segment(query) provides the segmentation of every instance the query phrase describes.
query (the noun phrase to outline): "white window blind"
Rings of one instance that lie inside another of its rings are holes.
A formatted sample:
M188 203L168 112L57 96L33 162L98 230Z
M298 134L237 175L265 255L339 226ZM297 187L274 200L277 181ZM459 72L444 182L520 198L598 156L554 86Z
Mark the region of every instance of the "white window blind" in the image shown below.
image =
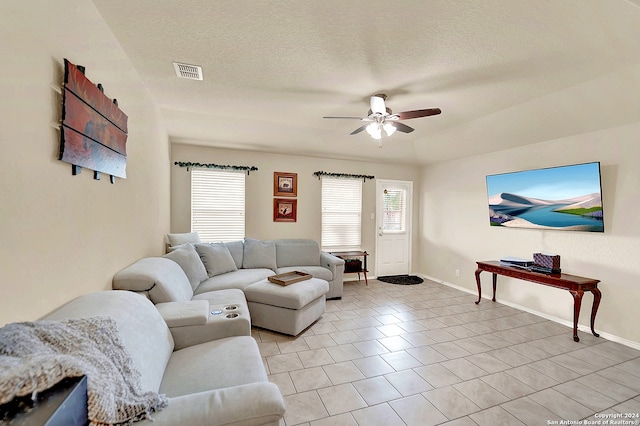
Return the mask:
M191 169L191 226L192 232L198 232L202 241L210 241L221 242L240 240L245 237L245 172L240 172L209 169L195 169Z
M389 233L400 233L406 231L406 190L401 188L387 188L384 193L383 200L383 231Z
M322 219L321 242L323 250L331 251L344 250L360 250L361 242L361 230L362 190L362 181L358 179L347 179L328 177L322 177Z

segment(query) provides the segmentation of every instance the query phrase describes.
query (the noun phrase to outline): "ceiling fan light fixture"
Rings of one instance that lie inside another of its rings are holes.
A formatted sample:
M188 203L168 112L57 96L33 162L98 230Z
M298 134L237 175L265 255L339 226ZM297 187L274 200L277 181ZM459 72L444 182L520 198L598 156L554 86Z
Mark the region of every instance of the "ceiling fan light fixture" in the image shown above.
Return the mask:
M392 123L387 122L383 125L383 129L384 129L387 136L391 136L397 129L396 128Z
M381 139L382 135L382 130L378 122L373 122L368 125L367 124L366 130L367 132L372 138L377 139Z
M386 137L390 137L397 131L404 133L412 133L415 129L400 122L405 120L437 115L441 113L440 108L434 108L406 111L394 114L391 109L385 105L386 95L382 94L378 94L370 97L370 108L367 117L327 116L323 118L342 119L355 119L371 123L362 125L349 134L353 135L357 134L365 130L374 139L378 140L380 145L384 130Z

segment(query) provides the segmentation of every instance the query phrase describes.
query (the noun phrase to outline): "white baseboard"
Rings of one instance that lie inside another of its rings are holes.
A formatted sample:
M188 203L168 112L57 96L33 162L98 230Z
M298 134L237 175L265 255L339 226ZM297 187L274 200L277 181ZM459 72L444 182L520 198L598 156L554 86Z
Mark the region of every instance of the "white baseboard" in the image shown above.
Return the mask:
M563 325L568 326L571 330L573 327L573 323L569 321L541 312L510 302L502 300L497 300L499 303L536 315ZM632 348L640 351L640 343L628 340L612 334L605 332L598 331L601 337L606 339ZM423 274L418 274L417 275L424 279L430 280L470 294L477 295L477 291L470 290L470 289L453 284L440 279ZM587 333L591 333L591 330L589 326L577 324L579 330ZM485 294L484 299L491 300L489 296Z

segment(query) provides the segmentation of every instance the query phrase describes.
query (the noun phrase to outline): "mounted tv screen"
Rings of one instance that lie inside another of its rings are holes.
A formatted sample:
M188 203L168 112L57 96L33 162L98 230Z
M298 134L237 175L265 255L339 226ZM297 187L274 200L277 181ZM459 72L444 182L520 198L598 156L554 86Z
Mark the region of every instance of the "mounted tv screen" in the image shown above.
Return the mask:
M604 232L601 187L600 162L588 163L508 173L486 176L490 226L543 229L573 231Z

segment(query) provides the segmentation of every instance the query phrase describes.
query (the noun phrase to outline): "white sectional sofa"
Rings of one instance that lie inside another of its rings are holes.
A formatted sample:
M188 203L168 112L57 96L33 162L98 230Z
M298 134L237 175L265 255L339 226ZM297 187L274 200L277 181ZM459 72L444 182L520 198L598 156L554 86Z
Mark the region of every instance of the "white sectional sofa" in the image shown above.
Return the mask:
M260 240L245 238L244 240L226 243L195 243L194 246L203 262L208 276L193 289L195 295L214 290L234 288L243 289L249 285L273 275L294 271L302 271L310 274L315 278L325 280L329 285L329 290L326 295L326 299L341 298L343 293L344 260L320 250L319 244L315 240L307 239L294 239ZM223 247L227 248L233 260L233 264L224 252ZM172 258L170 253L167 257Z
M165 256L141 259L117 273L113 280L113 289L143 292L156 306L169 325L178 348L232 335L250 335L251 324L295 336L324 314L325 298L338 298L342 296L344 261L320 250L317 241L305 239L257 240L247 239L228 243L187 243L176 246ZM270 275L302 270L314 277L310 281L283 287L266 281Z
M285 412L285 403L277 385L269 382L256 341L250 336L236 336L217 339L179 349L175 349L172 334L158 311L146 297L129 291L105 291L81 296L64 305L46 316L41 320L54 321L101 316L108 316L116 321L120 340L131 357L136 370L140 373L141 390L167 395L169 405L151 415L152 419L141 421L135 425L169 426L184 425L196 426L229 425L278 425Z
M344 260L320 251L316 241L299 239L267 241L247 239L230 243L180 245L164 256L144 258L118 272L113 279L113 291L104 291L80 296L45 316L40 320L64 322L71 319L110 317L117 325L117 334L140 377L141 391L166 395L169 404L138 424L144 425L238 425L280 425L285 412L285 405L281 392L275 384L269 382L257 343L251 335L251 324L296 336L324 313L326 297L341 297ZM291 271L302 271L311 274L313 278L286 286L270 283L266 277Z

